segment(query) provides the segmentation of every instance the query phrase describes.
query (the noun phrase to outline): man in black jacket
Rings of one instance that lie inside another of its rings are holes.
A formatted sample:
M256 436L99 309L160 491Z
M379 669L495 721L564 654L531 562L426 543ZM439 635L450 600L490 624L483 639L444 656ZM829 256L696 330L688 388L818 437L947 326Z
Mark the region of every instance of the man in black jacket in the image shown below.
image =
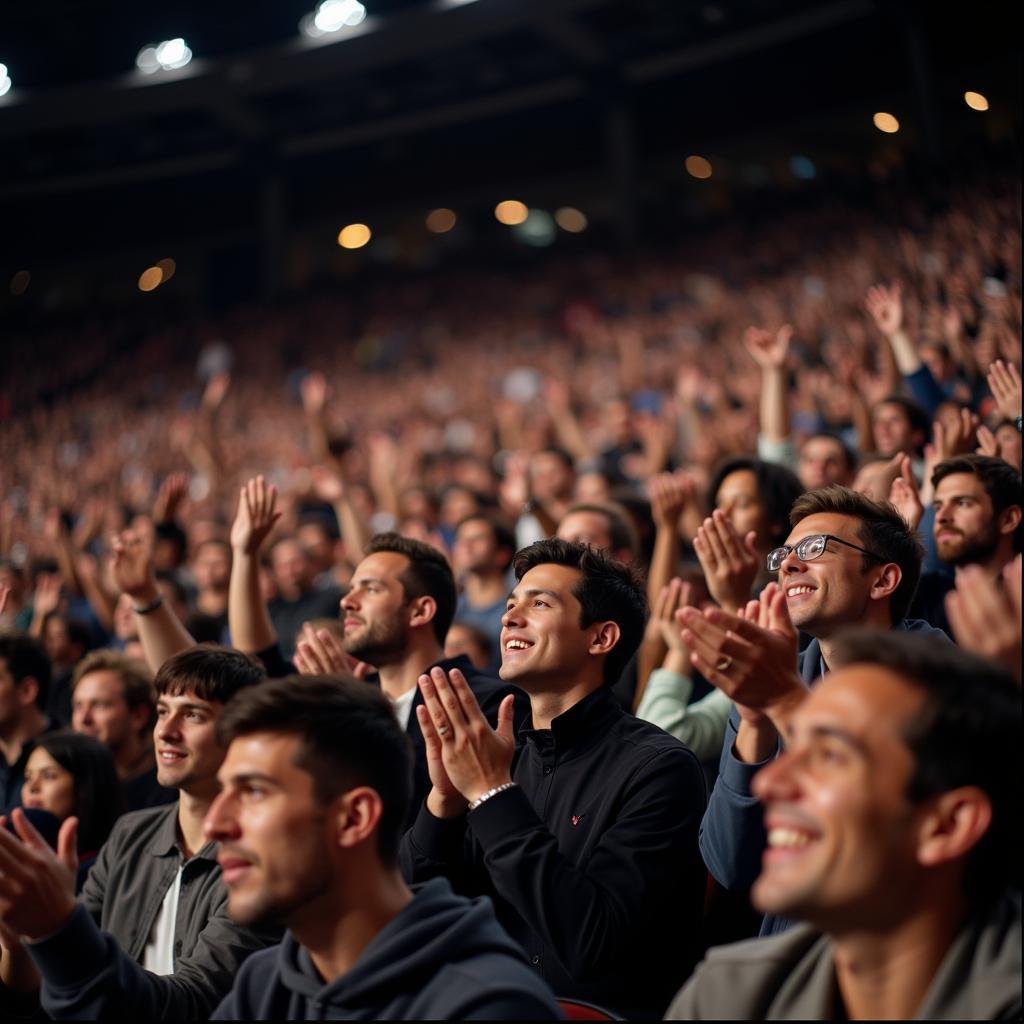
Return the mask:
M503 678L529 693L533 728L523 729L516 748L509 697L501 704L497 732L489 727L461 673L436 669L419 681L425 704L417 710L433 786L411 832L403 838L402 866L408 880L446 875L460 892L491 895L504 927L520 942L537 971L561 997L588 1001L630 1016L661 1015L672 992L673 979L685 977L698 939L706 877L697 848L697 829L706 798L701 764L686 747L659 729L632 717L620 708L609 690L641 639L645 616L644 592L628 568L585 545L555 539L537 542L517 554L514 564L517 585L509 597L502 632Z
M286 677L247 693L219 720L218 733L229 752L220 773L223 788L206 817L207 836L219 842L219 859L229 893L229 913L240 924L284 923L289 929L281 946L253 956L242 968L234 988L214 1014L214 1019L281 1020L336 1019L554 1019L559 1014L550 991L532 975L520 951L498 925L488 901L457 898L443 880L434 880L413 893L403 881L397 867L398 843L410 793L410 749L386 699L362 682L336 677Z

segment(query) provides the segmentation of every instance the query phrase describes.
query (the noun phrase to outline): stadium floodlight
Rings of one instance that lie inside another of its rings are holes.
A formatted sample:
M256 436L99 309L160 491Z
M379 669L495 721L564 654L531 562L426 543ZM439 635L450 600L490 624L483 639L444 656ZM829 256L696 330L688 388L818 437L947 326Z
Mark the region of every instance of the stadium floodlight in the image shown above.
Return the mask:
M10 90L12 86L12 81L8 73L8 69L6 65L0 63L0 97L6 95Z
M192 52L183 38L178 37L173 39L161 42L155 49L155 56L161 68L165 70L176 70L185 66L192 60Z
M313 26L322 33L331 33L339 31L343 28L358 26L366 19L366 7L357 0L322 0L316 9L312 22Z
M149 44L139 51L135 61L137 69L144 74L152 74L160 70L160 65L156 55L156 46Z

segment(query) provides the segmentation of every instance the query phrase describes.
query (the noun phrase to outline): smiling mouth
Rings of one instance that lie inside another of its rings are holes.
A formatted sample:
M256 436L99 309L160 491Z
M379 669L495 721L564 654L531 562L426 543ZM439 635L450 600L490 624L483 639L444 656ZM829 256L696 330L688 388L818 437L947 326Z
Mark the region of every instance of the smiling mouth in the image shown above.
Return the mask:
M175 763L185 759L186 754L182 752L170 750L161 750L158 754L158 759L163 763L168 764Z
M504 651L509 652L514 651L527 650L533 646L533 644L519 639L514 639L506 642L504 647Z
M786 589L786 599L790 600L808 595L814 593L816 588L805 585L798 585Z

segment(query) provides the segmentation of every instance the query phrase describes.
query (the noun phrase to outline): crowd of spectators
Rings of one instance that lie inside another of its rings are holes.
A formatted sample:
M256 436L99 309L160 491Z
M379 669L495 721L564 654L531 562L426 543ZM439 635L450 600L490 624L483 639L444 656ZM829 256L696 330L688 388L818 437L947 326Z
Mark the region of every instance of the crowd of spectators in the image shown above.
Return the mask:
M640 1017L996 1016L1020 1012L1019 782L1021 643L1021 241L1018 185L994 176L895 201L828 203L686 236L672 250L551 260L528 272L446 271L145 332L122 323L50 372L56 336L19 348L0 419L0 812L16 838L0 831L0 977L13 1012L163 1017L552 1016L555 996ZM899 987L864 982L925 931L928 948Z

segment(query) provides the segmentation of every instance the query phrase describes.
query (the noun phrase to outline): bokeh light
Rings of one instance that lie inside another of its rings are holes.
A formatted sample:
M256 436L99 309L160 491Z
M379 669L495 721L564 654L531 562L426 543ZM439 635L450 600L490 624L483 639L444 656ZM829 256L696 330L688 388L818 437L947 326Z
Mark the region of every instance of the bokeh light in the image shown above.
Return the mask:
M899 131L900 125L898 120L893 114L886 112L876 112L873 117L873 122L876 128L884 133L893 134Z
M157 262L156 266L161 272L161 283L166 283L173 277L176 271L176 262L171 258L164 258Z
M505 200L498 203L494 210L494 215L500 223L511 226L523 223L529 215L529 208L523 203L516 200Z
M587 218L583 212L573 207L562 207L557 210L555 214L555 220L560 228L568 232L573 233L579 233L587 229L588 223Z
M967 91L964 95L964 99L967 105L972 109L979 111L985 111L989 109L989 102L984 95L973 91Z
M356 249L364 247L371 240L372 232L367 225L360 223L354 223L344 227L338 234L337 241L340 246L347 249Z
M140 291L149 292L157 288L163 280L163 273L159 266L152 266L143 271L138 280L138 287Z
M426 227L430 232L440 234L450 231L455 225L457 221L456 213L448 208L438 208L431 211L426 218Z
M706 179L711 177L713 172L712 166L709 160L702 156L696 155L691 155L686 158L685 167L688 173L693 177L699 179Z

